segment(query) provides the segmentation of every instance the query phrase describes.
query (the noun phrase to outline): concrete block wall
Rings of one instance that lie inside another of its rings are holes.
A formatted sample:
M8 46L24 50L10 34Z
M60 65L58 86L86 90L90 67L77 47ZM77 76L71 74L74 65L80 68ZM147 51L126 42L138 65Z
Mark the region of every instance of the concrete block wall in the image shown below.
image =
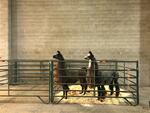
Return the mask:
M6 0L0 0L0 59L8 59L8 1Z
M12 7L12 27L13 25L12 34L12 56L15 58L19 58L50 59L56 50L61 50L64 55L66 59L82 59L86 55L89 50L93 51L98 59L121 59L130 60L132 59L137 60L139 57L139 48L140 32L139 34L140 7L139 0L127 0L129 1L121 0L72 0L13 0Z

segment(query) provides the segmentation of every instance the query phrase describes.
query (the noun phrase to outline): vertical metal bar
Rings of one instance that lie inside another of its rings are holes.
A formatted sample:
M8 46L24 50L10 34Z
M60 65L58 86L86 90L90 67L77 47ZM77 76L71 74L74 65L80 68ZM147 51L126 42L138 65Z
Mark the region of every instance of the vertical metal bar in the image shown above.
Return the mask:
M136 86L137 98L136 96L137 100L136 104L138 105L139 103L139 70L138 61L136 61Z
M8 92L8 97L10 94L10 90L9 92L10 86L10 80L11 72L11 68L9 67L9 63L11 66L11 64L8 60L8 90L7 88Z
M14 70L15 68L14 79L14 83L17 83L18 81L18 68L17 70L18 66L17 61L15 61L15 62L14 66L15 64Z
M40 75L42 75L42 69L41 71L42 67L42 61L40 61ZM39 78L42 79L42 77Z
M9 85L13 83L13 78L12 80L13 77L13 73L12 75L13 71L13 65L12 61L9 60L8 63L8 83Z
M51 97L51 62L49 62L49 79L48 83L49 93L49 99L48 103L50 103Z
M125 77L125 65L126 67L125 63L125 61L123 65L124 71L124 79L123 77L124 81L124 89L125 87L126 82Z
M21 62L17 61L17 70L16 68L17 74L17 83L19 83L21 78L19 69L20 67Z
M95 68L95 63L97 63L97 62L96 60L94 63L94 71L93 69L94 73L94 78L90 78L93 79L94 79L94 94L93 92L94 98L96 96L95 89L95 75L96 77L95 73L96 69ZM97 65L98 65L99 64L97 64ZM98 71L98 70L97 69L97 71Z
M49 67L50 65L50 74L49 87L49 98L52 104L54 101L54 97L53 93L54 95L53 90L53 61L51 61Z

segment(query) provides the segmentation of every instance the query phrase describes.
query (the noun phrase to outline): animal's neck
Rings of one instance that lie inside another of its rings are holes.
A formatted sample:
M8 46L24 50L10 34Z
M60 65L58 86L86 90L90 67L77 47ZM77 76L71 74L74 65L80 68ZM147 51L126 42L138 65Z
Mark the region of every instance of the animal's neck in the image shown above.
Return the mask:
M58 63L59 68L64 68L65 64L64 60L59 60Z
M60 83L61 83L59 76L59 63L57 61L54 69L54 81L59 84Z
M92 59L89 60L88 69L89 69L93 68L98 69L98 66L96 60L90 60Z
M89 61L88 68L91 68L92 64L92 60L90 59Z

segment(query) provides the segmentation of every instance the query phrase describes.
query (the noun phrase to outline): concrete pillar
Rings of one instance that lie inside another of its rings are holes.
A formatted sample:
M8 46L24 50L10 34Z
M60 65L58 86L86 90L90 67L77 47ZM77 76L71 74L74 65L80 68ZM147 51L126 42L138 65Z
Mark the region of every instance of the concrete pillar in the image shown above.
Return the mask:
M0 0L0 58L3 59L8 59L8 0Z
M149 21L150 15L150 0L141 0L141 9L140 24L140 73L141 77L140 78L141 86L150 86L150 19Z

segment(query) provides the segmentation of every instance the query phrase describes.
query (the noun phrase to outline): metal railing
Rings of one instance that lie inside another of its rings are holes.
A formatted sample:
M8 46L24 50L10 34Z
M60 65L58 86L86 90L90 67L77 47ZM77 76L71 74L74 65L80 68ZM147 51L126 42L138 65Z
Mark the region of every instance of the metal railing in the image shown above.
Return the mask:
M50 75L49 70L49 61L47 60L1 60L0 63L0 97L37 97L44 103L50 103L50 102L49 98L47 102L46 102L41 98L45 97L43 98L48 98L50 97L49 88Z
M59 84L54 80L55 72L56 60L1 60L0 63L0 98L3 97L37 97L44 103L56 103L57 98L61 98L57 102L61 101L64 97L62 93L59 93L63 91L63 90L61 86L64 83L59 83ZM120 90L121 95L118 96L118 97L106 95L105 98L122 98L128 103L132 105L138 105L139 103L139 72L138 61L129 61L101 60L97 60L98 65L99 67L98 71L117 71L119 74L118 80L119 82L119 87L124 90ZM64 70L67 72L67 76L64 77L77 78L79 77L78 73L81 69L82 67L86 67L88 66L88 62L84 60L67 60L65 61L66 65L64 69L58 69L60 70ZM83 95L68 95L68 97L72 97L91 98L97 98L97 89L94 87L93 89L87 90L93 94L89 96ZM66 83L69 85L80 85L82 84L78 82L76 82L76 83L72 82L73 83ZM68 91L72 92L79 92L82 90L78 89L74 89ZM43 97L47 97L47 102L46 102L41 98ZM89 83L82 83L83 84L89 85ZM127 95L129 96L124 96L125 93L129 94ZM110 92L110 89L105 91ZM96 84L94 80L94 85L98 85ZM108 84L106 85L110 85L112 84Z
M138 61L117 61L109 60L105 61L101 60L97 60L98 65L99 67L98 71L104 72L106 71L110 72L111 71L115 71L119 73L119 77L118 78L119 84L118 84L121 89L123 89L124 90L120 90L121 95L117 96L119 97L113 96L103 96L106 98L121 98L131 105L138 105L139 103L139 84L138 82L139 76ZM60 77L65 77L66 79L69 77L74 79L80 77L78 74L78 71L82 69L82 67L86 67L88 66L88 62L83 60L66 60L65 63L66 64L65 68L58 70L62 70L66 71L67 75L68 76L62 76ZM53 86L50 88L53 89L51 93L52 93L53 97L51 100L52 104L54 102L58 103L55 101L55 98L60 98L60 101L57 101L59 102L64 98L63 95L63 93L58 93L63 91L63 89L58 89L58 86L60 86L64 84L73 85L82 85L80 84L91 85L88 83L78 83L80 82L74 83L56 83L53 79L52 82ZM92 92L94 94L89 96L83 95L68 95L68 97L72 97L93 98L97 98L97 94L98 90L94 87L93 89L88 90L88 92ZM79 92L82 90L80 89L74 89L68 91L75 92ZM55 68L55 65L56 61L51 61L51 65ZM103 75L98 77L104 78L110 78L110 77ZM95 83L95 81L94 81L93 85L100 85L100 83ZM51 74L51 78L54 78L55 74ZM108 83L105 85L111 85L113 84ZM125 93L129 95L127 96L122 94L124 94ZM107 92L111 92L110 90L106 90ZM53 68L52 71L55 71ZM97 80L98 76L96 79L93 80ZM74 74L72 73L73 71L74 73ZM97 69L92 69L95 70ZM116 92L115 90L114 92ZM87 76L86 77L87 79Z

